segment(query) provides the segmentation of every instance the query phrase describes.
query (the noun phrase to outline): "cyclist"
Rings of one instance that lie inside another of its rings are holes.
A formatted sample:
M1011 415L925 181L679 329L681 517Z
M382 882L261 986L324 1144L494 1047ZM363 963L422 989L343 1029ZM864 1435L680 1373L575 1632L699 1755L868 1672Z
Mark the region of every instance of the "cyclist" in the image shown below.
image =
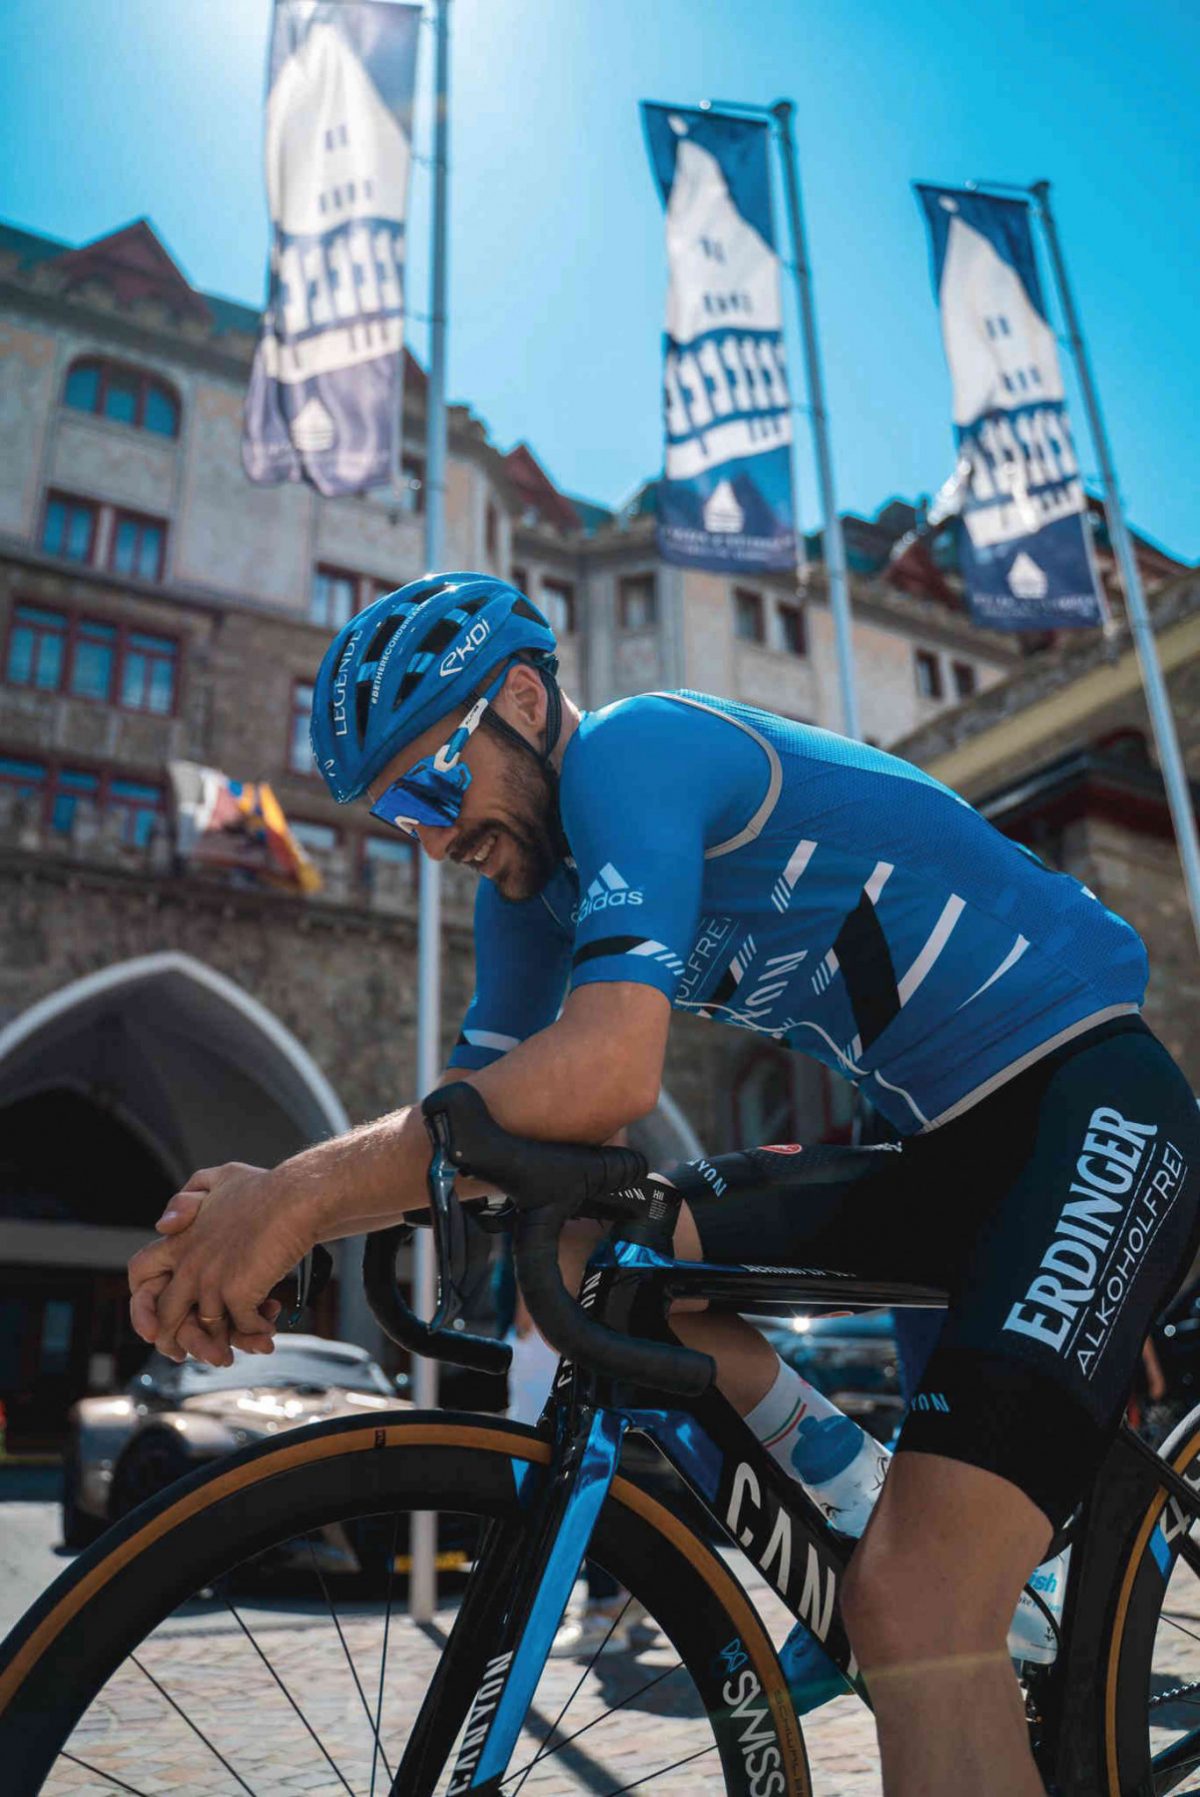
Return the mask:
M684 1167L679 1255L724 1262L824 1266L947 1285L952 1303L843 1593L847 1626L872 1694L889 1797L1030 1796L1040 1789L1004 1640L1020 1589L1089 1480L1116 1426L1149 1317L1192 1253L1200 1127L1184 1077L1138 1016L1148 970L1139 936L1081 885L1008 842L956 795L906 762L827 732L697 693L640 695L584 716L557 687L554 634L526 596L487 575L455 574L421 580L375 602L337 634L316 681L312 735L319 769L339 801L368 797L373 815L413 834L425 852L477 870L477 989L451 1060L455 1075L476 1083L500 1125L523 1136L602 1142L657 1103L672 1007L751 1030L813 1056L858 1083L903 1139L872 1157L869 1174L788 1195L788 1153L757 1151ZM269 1350L272 1325L259 1304L313 1242L380 1226L423 1204L428 1145L417 1106L309 1150L273 1171L234 1165L198 1172L163 1216L164 1238L131 1262L134 1325L168 1355L223 1361L231 1344ZM678 1335L715 1356L720 1387L786 1465L795 1391L765 1339L736 1316L703 1313L678 1318ZM589 1250L582 1224L567 1249L577 1269Z

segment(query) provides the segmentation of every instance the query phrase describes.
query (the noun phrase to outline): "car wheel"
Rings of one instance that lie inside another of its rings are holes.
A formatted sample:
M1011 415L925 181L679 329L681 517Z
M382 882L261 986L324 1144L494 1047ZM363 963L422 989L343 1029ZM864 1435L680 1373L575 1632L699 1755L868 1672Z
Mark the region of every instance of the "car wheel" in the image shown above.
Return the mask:
M70 1449L64 1458L61 1506L62 1524L62 1542L67 1549L78 1550L87 1546L103 1531L103 1522L82 1510L79 1504L81 1470L77 1452Z
M116 1521L127 1515L140 1504L195 1469L196 1464L172 1430L159 1429L145 1432L129 1446L114 1470L109 1506L109 1521Z

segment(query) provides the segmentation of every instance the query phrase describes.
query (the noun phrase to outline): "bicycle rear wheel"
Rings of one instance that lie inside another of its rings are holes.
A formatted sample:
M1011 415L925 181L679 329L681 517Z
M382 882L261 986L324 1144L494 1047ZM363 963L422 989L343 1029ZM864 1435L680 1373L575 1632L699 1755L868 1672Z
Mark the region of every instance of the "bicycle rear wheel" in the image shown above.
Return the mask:
M1200 1527L1189 1525L1176 1502L1161 1494L1151 1503L1137 1527L1118 1587L1107 1662L1103 1717L1102 1763L1105 1769L1104 1797L1165 1797L1168 1792L1200 1794ZM1200 1411L1198 1407L1178 1425L1160 1450L1187 1484L1200 1487Z
M347 1418L257 1446L177 1484L112 1530L56 1582L0 1648L0 1760L11 1797L71 1797L93 1791L207 1797L296 1789L347 1797L390 1792L410 1724L437 1669L450 1613L431 1630L418 1629L398 1608L393 1563L414 1509L455 1518L456 1536L486 1586L489 1553L506 1528L509 1553L522 1523L521 1487L549 1458L548 1446L530 1431L490 1419L416 1413L383 1421ZM666 1640L639 1657L549 1662L501 1791L619 1793L635 1786L673 1794L727 1791L742 1797L806 1797L811 1788L802 1740L768 1636L726 1564L662 1504L619 1475L589 1552L643 1604ZM337 1594L337 1546L384 1541L382 1588L353 1604ZM263 1577L247 1582L266 1556L300 1558L310 1576L283 1596ZM452 1747L475 1692L445 1689L445 1741ZM444 1792L446 1769L420 1788Z

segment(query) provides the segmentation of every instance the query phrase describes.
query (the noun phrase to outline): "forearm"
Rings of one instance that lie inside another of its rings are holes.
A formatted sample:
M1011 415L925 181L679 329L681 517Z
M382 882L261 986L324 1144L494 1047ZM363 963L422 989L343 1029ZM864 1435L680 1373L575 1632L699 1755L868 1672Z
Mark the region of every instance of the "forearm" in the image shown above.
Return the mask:
M447 1070L437 1084L460 1080L476 1085L496 1122L511 1133L544 1140L602 1143L654 1106L665 1038L667 1006L638 1032L628 1026L618 989L591 990L591 1012L563 1017L479 1071ZM315 1240L331 1240L384 1227L427 1205L426 1180L431 1149L419 1106L414 1105L300 1154L277 1169L275 1177L307 1218ZM631 1039L655 1037L643 1061L651 1070L629 1078ZM481 1195L488 1187L466 1179L459 1184L462 1197Z

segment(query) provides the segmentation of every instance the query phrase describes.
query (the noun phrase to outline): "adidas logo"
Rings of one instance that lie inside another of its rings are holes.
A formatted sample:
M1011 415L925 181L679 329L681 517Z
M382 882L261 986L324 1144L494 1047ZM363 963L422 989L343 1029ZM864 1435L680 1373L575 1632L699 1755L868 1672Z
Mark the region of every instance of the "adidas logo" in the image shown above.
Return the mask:
M576 922L582 922L594 912L621 906L640 906L644 901L644 892L639 889L632 889L611 862L605 865L590 885L585 897L576 914Z

